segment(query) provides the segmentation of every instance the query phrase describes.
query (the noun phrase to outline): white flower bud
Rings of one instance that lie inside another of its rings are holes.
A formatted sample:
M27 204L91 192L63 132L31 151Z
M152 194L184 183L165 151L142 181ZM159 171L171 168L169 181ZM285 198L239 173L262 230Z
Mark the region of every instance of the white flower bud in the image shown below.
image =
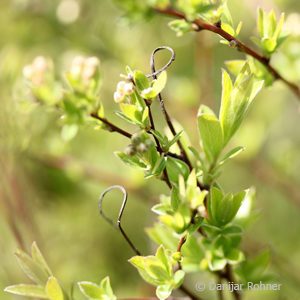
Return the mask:
M91 66L88 66L86 65L83 70L82 77L85 80L89 80L95 75L95 71L96 71L95 67Z
M77 56L73 59L72 64L72 66L78 66L82 67L85 62L85 58L81 56Z
M133 83L129 82L131 83L126 83L124 87L124 93L127 94L132 94L134 91L134 87Z
M80 77L85 61L84 57L80 56L76 56L73 60L71 66L70 72L73 77Z
M35 71L39 73L43 73L47 71L48 67L48 63L46 59L47 58L41 57L43 56L39 56L35 58L33 62L33 66L34 70Z
M92 67L95 69L99 66L100 62L98 58L96 57L89 57L88 59L87 57L85 64L87 65L85 66Z
M121 103L124 99L125 98L123 93L121 93L117 91L117 92L114 93L114 101L117 103Z
M117 92L122 93L124 92L124 89L126 85L126 82L124 81L120 81L117 85Z
M31 80L33 75L33 70L32 65L26 65L23 69L22 71L23 75L26 79Z

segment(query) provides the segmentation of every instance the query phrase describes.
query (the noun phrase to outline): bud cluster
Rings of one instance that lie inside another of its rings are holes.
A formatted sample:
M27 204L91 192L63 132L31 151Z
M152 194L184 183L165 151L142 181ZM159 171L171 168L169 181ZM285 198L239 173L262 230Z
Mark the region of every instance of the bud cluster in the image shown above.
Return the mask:
M134 92L134 86L132 82L130 82L120 81L117 85L117 89L115 93L114 94L114 100L116 103L120 103L124 101L126 97Z
M151 140L152 139L146 138L145 140L145 137L140 133L134 133L131 138L131 144L127 146L125 150L125 154L131 156L135 155L137 153L144 153L148 151L150 146L153 144Z
M51 64L50 63L46 58L42 56L39 56L35 58L31 64L27 65L23 68L23 76L35 86L39 86L45 83L46 79L46 75L48 71L49 72L51 68Z
M99 59L97 57L93 57L85 58L81 56L76 56L73 60L71 66L70 73L72 77L77 79L81 79L85 82L88 82L95 76L100 63Z

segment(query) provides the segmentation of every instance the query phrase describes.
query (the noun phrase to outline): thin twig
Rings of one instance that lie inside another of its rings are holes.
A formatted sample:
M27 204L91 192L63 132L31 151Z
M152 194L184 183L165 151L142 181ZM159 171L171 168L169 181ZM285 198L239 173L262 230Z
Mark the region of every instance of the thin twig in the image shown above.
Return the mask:
M296 84L289 81L285 78L276 70L270 65L270 59L263 56L254 50L243 43L238 39L228 33L218 26L206 23L203 20L197 19L192 21L191 21L195 26L195 31L207 30L215 33L221 36L229 42L234 41L236 42L236 47L238 50L251 56L257 60L265 66L269 72L273 75L276 80L280 80L283 82L294 92L300 102L300 88ZM154 9L159 13L177 18L186 20L186 21L190 22L187 18L186 15L170 7L166 9Z
M149 103L145 98L144 100L146 105L147 105L149 113L150 125L152 130L155 130L155 126L152 114L151 107L151 103ZM163 171L163 175L164 175L163 179L171 190L172 187L171 182L170 182L167 171L166 166ZM156 136L150 132L149 132L153 137L155 141L157 149L160 154L160 155L164 153Z
M132 136L133 135L128 132L111 123L111 122L106 119L99 116L95 113L91 113L91 117L92 117L102 122L107 126L107 130L111 132L117 132L122 135L128 138L131 138Z
M167 50L171 51L172 55L172 56L168 64L169 66L175 59L175 53L173 49L169 47L165 46L164 46L156 48L153 52L152 52L150 64L151 64L151 69L153 73L152 75L154 80L158 79L157 78L155 66L154 56L158 51L163 50ZM177 134L170 117L165 107L164 102L162 98L161 93L160 94L159 92L158 97L160 104L161 109L164 116L167 124L171 132L175 137ZM193 168L191 163L183 146L179 138L177 142L179 148L184 162L188 165L190 170L194 169Z
M99 212L104 219L113 227L120 230L124 238L129 245L136 254L140 256L141 252L136 248L123 229L121 225L121 221L122 217L127 201L128 196L127 192L124 187L123 187L119 185L115 185L108 188L100 195L99 202ZM124 196L122 204L120 209L119 214L117 221L118 227L116 227L114 223L110 218L105 215L102 208L102 204L104 197L108 192L112 190L113 189L119 189L123 192Z

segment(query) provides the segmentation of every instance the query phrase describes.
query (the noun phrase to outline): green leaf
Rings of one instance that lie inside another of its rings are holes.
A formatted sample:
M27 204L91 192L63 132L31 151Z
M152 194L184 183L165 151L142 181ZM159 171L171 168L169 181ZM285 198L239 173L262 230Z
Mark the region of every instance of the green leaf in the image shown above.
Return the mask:
M172 276L172 266L169 258L164 247L162 245L157 249L156 256L162 263L165 267L169 275Z
M216 271L224 269L224 267L225 267L227 263L226 259L215 256L212 256L210 260L209 258L208 264L209 262L209 267L211 271Z
M261 37L263 38L265 36L264 33L264 12L262 8L259 8L258 11L258 29Z
M121 109L126 116L130 119L131 119L135 121L142 122L142 116L143 116L142 112L138 107L134 105L121 103L120 106Z
M217 159L223 147L223 135L220 123L217 118L213 116L208 114L204 114L200 113L198 116L198 125L200 136L202 143L203 149L209 162L212 163Z
M175 31L177 36L179 37L188 32L192 31L193 29L193 27L191 23L186 21L187 20L180 19L182 20L174 20L168 23L168 26L174 31Z
M48 279L48 275L40 266L37 262L32 259L29 255L22 251L22 250L18 249L15 254L18 262L20 266L26 275L32 280L36 283L40 285L44 285L47 281Z
M135 156L129 156L121 152L115 152L115 156L116 155L126 164L130 166L144 169L148 167L143 163Z
M236 156L247 148L240 146L239 146L235 148L230 151L220 160L219 165L219 166L223 165L226 161Z
M223 94L221 106L219 119L221 124L224 136L224 146L225 146L239 127L247 112L251 103L258 92L261 88L264 82L254 82L253 75L251 75L251 71L248 63L246 63L237 77L234 85L230 93L231 88L230 81L228 74L223 70Z
M140 91L142 91L149 88L150 86L150 84L148 78L140 71L135 71L133 77L134 77L134 81L137 87Z
M17 295L31 297L36 298L49 299L49 298L45 291L44 287L36 285L24 284L18 284L20 285L15 285L6 287L4 290L6 292L11 293Z
M233 28L228 24L224 23L222 23L221 26L222 29L229 34L233 36L235 36L235 32Z
M170 285L161 285L157 287L156 292L157 297L161 300L167 299L171 294L172 290L172 286Z
M181 130L181 131L177 133L171 141L169 141L167 145L168 149L179 140L183 133L183 130Z
M116 296L115 296L111 287L110 280L108 276L106 277L101 281L100 286L104 293L108 296L110 300L112 300L116 299Z
M158 77L157 79L152 82L154 82L152 88L155 92L157 96L164 88L167 82L167 72L165 71L163 71Z
M100 287L93 283L92 282L82 281L83 282L78 282L79 287L82 293L87 297L93 299L105 299L103 291L100 288Z
M38 247L36 243L37 242L33 242L31 249L32 257L35 262L38 263L41 268L50 276L54 275L52 273L52 272L49 267L41 252Z
M273 53L275 51L276 47L276 40L273 38L263 38L262 41L262 46L265 52L266 51L268 53Z
M178 177L180 174L184 177L185 181L188 177L189 173L189 168L187 164L180 160L175 158L171 157L168 156L166 162L166 167L168 176L171 182L172 183L176 185L178 184Z
M178 244L179 240L178 238L173 236L173 231L162 224L160 223L155 223L153 228L146 228L146 232L150 238L152 240L158 245L162 244L165 248L170 249L176 249Z
M52 276L48 279L45 289L47 294L51 300L64 300L64 297L63 292L56 278Z
M229 194L224 197L220 200L220 198L214 199L211 201L217 201L216 205L216 209L214 214L217 224L215 225L223 226L232 221L235 216L237 213L248 191L248 190L239 193L235 195Z
M77 134L79 128L77 124L65 124L62 129L61 133L62 139L66 142L67 142L73 139Z
M231 264L235 264L239 263L245 259L243 258L245 258L243 253L240 250L233 248L227 253L226 254L226 258Z
M278 24L275 31L273 35L273 38L277 41L280 35L280 31L281 32L284 21L285 14L283 13L282 13Z

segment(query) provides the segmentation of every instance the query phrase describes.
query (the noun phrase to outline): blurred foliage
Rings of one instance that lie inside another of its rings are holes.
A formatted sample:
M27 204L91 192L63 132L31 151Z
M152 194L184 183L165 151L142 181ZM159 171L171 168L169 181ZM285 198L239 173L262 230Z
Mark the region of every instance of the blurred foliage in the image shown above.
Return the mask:
M219 43L219 38L208 32L187 34L179 39L167 26L168 18L158 17L149 20L141 20L137 15L138 23L130 24L117 4L107 0L98 1L52 0L9 0L0 2L0 92L1 96L0 125L0 158L1 168L0 203L1 207L0 232L1 265L0 272L0 299L22 299L2 292L5 286L25 280L12 255L17 246L27 251L33 240L37 241L52 268L65 286L70 282L85 280L98 282L108 274L116 294L127 296L152 295L154 291L141 281L137 273L126 261L133 255L118 232L113 231L98 215L97 198L104 188L112 184L122 184L129 190L129 202L124 217L126 229L144 253L153 253L152 246L142 228L151 226L155 214L149 214L150 207L157 203L159 194L167 191L165 185L152 179L144 183L141 173L127 168L112 153L117 149L124 149L127 144L126 140L104 131L95 131L90 127L80 128L77 136L67 144L62 140L56 112L50 111L43 107L32 110L26 104L26 84L22 78L22 68L40 55L53 59L55 66L63 66L54 72L59 77L68 69L75 55L94 56L101 58L102 86L100 97L111 120L117 120L113 113L117 109L113 99L113 92L125 65L139 68L146 73L150 72L148 63L151 52L156 46L167 45L176 49L176 62L169 70L169 79L165 94L167 107L170 113L185 126L193 143L197 143L199 138L195 134L197 109L201 103L219 109L221 96L221 69L227 60L244 59L243 55ZM300 242L299 238L300 180L299 174L300 162L299 148L300 144L299 105L293 94L281 83L277 82L270 88L265 89L259 95L246 120L228 147L238 144L246 146L247 150L225 166L220 180L226 191L238 191L251 185L256 186L258 221L251 226L243 240L242 248L251 258L269 246L272 262L270 269L282 284L281 291L248 292L244 299L295 299L299 295L300 277ZM286 13L286 21L283 27L291 32L291 36L272 58L272 63L288 79L299 82L300 27L299 0L273 0L258 3L267 11L274 7L277 17L282 10ZM228 4L236 23L241 20L244 24L239 35L240 39L250 44L250 36L255 35L257 7L256 2L231 0ZM111 195L111 215L116 214L119 207L120 196L117 192ZM197 281L211 281L209 277L201 278L197 275L188 282L191 291ZM158 104L153 111L157 123L162 124ZM162 57L157 63L162 65L168 58ZM207 294L207 298L215 296Z

